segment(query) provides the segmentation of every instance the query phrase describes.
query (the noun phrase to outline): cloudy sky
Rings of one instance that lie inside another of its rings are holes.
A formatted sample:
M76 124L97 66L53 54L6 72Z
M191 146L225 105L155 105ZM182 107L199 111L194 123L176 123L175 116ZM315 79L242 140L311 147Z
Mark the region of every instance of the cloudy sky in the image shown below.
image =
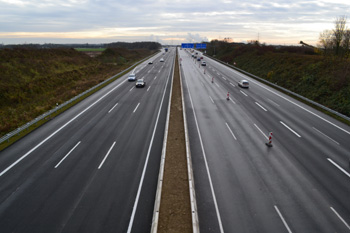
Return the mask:
M243 42L259 39L260 43L273 44L297 44L301 40L310 44L316 45L321 31L334 28L334 22L337 17L346 16L349 26L350 18L350 0L344 0L214 0L103 0L0 0L0 43L7 44L30 43L106 43L118 41L157 41L163 44L175 44L206 41L217 39L231 38L235 42Z

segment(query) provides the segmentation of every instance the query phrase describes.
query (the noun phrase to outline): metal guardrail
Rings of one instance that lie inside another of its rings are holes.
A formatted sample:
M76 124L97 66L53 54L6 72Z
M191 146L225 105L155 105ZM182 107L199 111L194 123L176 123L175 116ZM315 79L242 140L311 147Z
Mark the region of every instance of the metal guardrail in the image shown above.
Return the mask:
M52 109L37 117L33 120L21 126L0 138L0 144L6 141L9 141L13 136L18 135L25 130L26 130L33 125L34 125L42 120L46 119L46 118L51 116L51 114L55 113L73 102L84 96L94 92L95 90L104 85L113 79L119 76L141 63L153 56L154 56L159 53L157 53L143 59L143 60L137 62L128 68L109 78L100 83L93 87L83 92L69 100L59 105L58 105L53 109Z
M268 84L278 89L282 90L287 93L297 97L311 104L323 109L324 110L332 113L348 121L350 121L350 117L347 116L336 111L318 103L305 97L298 94L287 89L277 85L264 79L249 73L232 65L231 65L213 57L212 57L205 54L204 55L218 62L234 69L240 72L258 80Z

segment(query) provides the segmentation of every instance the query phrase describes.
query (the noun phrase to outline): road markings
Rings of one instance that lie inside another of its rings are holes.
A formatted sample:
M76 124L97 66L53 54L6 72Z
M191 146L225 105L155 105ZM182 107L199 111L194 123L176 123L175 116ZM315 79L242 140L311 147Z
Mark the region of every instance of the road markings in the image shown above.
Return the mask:
M151 86L149 86L147 90L147 92L148 92Z
M326 159L330 162L341 171L350 178L350 174L346 171L340 166L332 160L329 158Z
M293 233L292 232L284 218L276 205L274 205L274 207L276 211L281 219L284 225L288 231L289 233Z
M57 168L72 152L81 142L82 141L80 141L67 153L61 160L54 168Z
M246 93L240 90L240 91L243 95L248 96Z
M298 104L289 99L266 87L256 82L252 81L250 82L254 83L259 86L274 94L279 97L291 103L307 112L330 124L346 133L350 135L350 132L333 123L326 119L313 112ZM246 77L244 76L243 76L239 73L235 73L242 77Z
M140 104L139 102L133 112L134 113L135 113Z
M266 109L261 105L257 102L254 103L257 105L265 111L267 111L267 109Z
M232 100L232 98L230 98L230 101L234 103L232 104L236 104L235 101Z
M110 113L118 104L117 102L109 111L108 113Z
M155 75L154 80L157 79L157 75L156 77Z
M222 76L223 79L226 80L228 80L226 78Z
M297 136L300 138L301 136L287 125L283 122L281 121L279 122L283 125Z
M224 232L220 214L218 206L214 189L210 173L209 166L207 160L205 151L203 143L202 138L199 127L198 122L195 111L195 107L194 107L191 95L189 88L188 91L190 99L190 102L191 104L197 130L197 132L199 136L200 143L205 164L209 182L210 187L213 198L215 208L218 222L220 228L220 232L222 233ZM188 86L188 85L186 77L185 80L188 89Z
M229 126L227 122L226 125L231 134L236 141L237 139Z
M209 96L210 99L213 104L214 104L214 102L211 96Z
M115 145L116 142L114 140L114 142L108 151L101 163L98 168L99 170L101 168L108 156Z
M0 173L0 177L25 158L43 144L48 140L55 135L64 128L76 119L81 115L87 111L107 96L116 89L118 88L128 80L126 79L123 81L115 87L101 97L78 114L50 135L38 144L25 154L17 160L4 170Z
M234 84L230 82L230 86L231 84L234 88L236 86Z
M254 125L261 133L267 140L269 139L263 132L255 123Z
M220 87L215 81L215 85L220 88Z
M134 85L129 91L129 92L133 90L135 87Z
M337 212L333 207L330 207L330 208L337 216L345 225L350 231L350 226L349 225Z
M147 166L148 166L148 161L150 156L151 148L152 148L156 130L158 125L159 119L165 96L167 87L168 86L170 73L169 74L166 83L162 98L159 109L157 117L152 135L152 137L149 146L145 162L140 180L139 186L138 189L133 207L129 223L127 233L131 233L132 228L138 204L141 191L142 188L145 175ZM170 95L171 97L171 92Z
M320 131L314 127L311 127L319 133L326 137L335 143L339 145L341 145L339 143L330 137Z

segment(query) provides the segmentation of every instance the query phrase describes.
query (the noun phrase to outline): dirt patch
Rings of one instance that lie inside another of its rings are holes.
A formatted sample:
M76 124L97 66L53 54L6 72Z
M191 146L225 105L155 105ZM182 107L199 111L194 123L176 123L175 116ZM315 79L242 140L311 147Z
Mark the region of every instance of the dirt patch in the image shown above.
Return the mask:
M174 71L173 91L172 91L170 115L168 138L166 152L166 156L164 168L164 174L162 192L160 206L158 232L177 232L192 232L191 208L190 204L189 183L187 170L186 151L183 114L181 94L181 90L178 60L177 54Z

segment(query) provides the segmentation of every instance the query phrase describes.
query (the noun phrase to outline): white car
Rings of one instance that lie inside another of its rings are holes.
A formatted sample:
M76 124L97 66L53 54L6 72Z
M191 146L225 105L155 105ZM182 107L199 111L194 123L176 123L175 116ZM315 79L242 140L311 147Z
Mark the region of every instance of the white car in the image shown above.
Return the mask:
M153 64L153 61L149 61L148 64Z
M146 83L144 80L145 79L138 79L136 83L136 88L141 87L145 87Z
M161 57L160 62L164 62L164 59L162 58Z
M246 80L240 80L238 83L239 86L243 88L249 88L249 82Z
M204 66L206 66L206 62L204 61L202 61L201 65Z
M136 81L136 75L134 74L130 74L128 77L128 81Z

